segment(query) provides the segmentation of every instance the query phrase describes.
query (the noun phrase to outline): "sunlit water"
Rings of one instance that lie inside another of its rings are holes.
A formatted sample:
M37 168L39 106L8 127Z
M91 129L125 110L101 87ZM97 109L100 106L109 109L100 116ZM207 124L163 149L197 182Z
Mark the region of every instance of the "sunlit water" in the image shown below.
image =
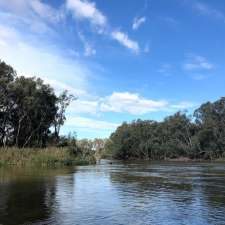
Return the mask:
M10 225L27 224L47 224L70 225L76 224L93 225L101 224L105 225L116 224L125 224L140 225L144 224L161 225L191 224L198 225L216 224L221 225L225 224L225 164L213 163L129 163L125 164L117 162L111 164L107 161L103 161L100 165L76 167L77 168L57 169L0 169L0 224Z

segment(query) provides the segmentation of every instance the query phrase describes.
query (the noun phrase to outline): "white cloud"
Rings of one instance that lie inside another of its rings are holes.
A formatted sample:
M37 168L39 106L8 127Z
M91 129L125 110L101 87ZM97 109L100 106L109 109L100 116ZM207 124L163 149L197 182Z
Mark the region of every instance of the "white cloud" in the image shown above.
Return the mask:
M58 10L54 8L40 0L11 0L7 1L3 0L0 0L0 8L12 13L15 16L22 21L31 25L33 24L31 23L41 23L50 22L54 23L58 22L64 17L64 13L60 10Z
M178 109L183 110L181 109L186 109L195 107L197 105L191 102L184 101L173 105L171 105L171 108Z
M99 120L83 117L78 116L76 117L68 117L66 121L65 126L69 127L72 126L76 128L84 128L94 130L99 130L110 131L117 128L120 124L110 122Z
M116 31L110 32L110 26L108 22L107 18L96 6L95 2L91 2L86 0L67 0L66 3L67 9L71 11L72 12L74 17L81 20L86 20L88 21L97 28L98 33L106 35L111 37L125 47L137 53L139 52L139 46L137 42L130 39L127 34L123 33L124 32ZM96 50L92 48L89 44L85 44L85 55L87 56L94 55L96 54ZM139 23L143 23L143 17ZM140 26L140 24L137 25Z
M79 99L71 103L68 109L69 112L76 113L76 114L85 113L93 115L97 115L99 112L99 101L97 100L89 100Z
M204 15L211 16L213 18L221 20L224 22L225 22L225 17L224 13L217 9L215 9L204 3L196 1L197 2L193 3L193 8L199 12Z
M67 0L66 3L67 9L71 10L75 18L82 19L87 19L92 24L98 26L102 28L105 28L107 24L107 19L103 14L102 12L97 9L95 4L96 3L83 0Z
M105 112L109 112L122 113L120 112L128 113L134 115L140 115L154 111L161 110L169 112L173 112L178 110L182 110L194 107L195 104L188 102L182 102L175 104L170 105L167 103L140 98L139 95L126 92L122 93L114 93L110 96L105 98L98 101L87 101L79 100L72 103L74 108L69 112L78 113L74 115L68 116L63 129L65 134L74 130L79 131L77 134L84 133L86 138L87 133L93 137L93 138L99 136L103 137L107 137L121 124L103 120L90 118L78 115L81 113L89 113L93 114L100 110Z
M29 2L28 0L10 0L6 1L4 0L0 0L0 6L13 11L18 13L22 13L26 11L28 9L29 5L28 6Z
M15 29L0 25L0 43L5 43L2 45L0 45L0 59L13 66L17 71L19 75L32 76L37 76L42 78L46 82L51 84L55 88L57 92L66 89L76 95L84 95L87 93L88 85L88 79L91 75L91 72L84 66L79 61L70 59L66 57L62 57L60 52L56 49L50 47L43 44L36 43L35 39L31 43L25 40Z
M61 81L56 80L54 79L50 79L46 77L44 77L44 81L53 87L57 94L60 93L65 90L69 91L69 93L74 95L76 97L80 96L84 96L88 94L87 93L86 90L82 89L79 89L72 86L68 84Z
M123 113L139 116L153 112L162 111L174 111L175 109L179 110L183 109L192 108L195 104L188 101L184 101L175 103L171 103L167 101L163 100L159 101L146 98L142 97L137 93L123 92L114 92L109 96L104 97L86 98L81 98L73 102L69 107L68 111L77 115L79 115L83 113L100 117L104 112Z
M92 56L96 54L96 51L92 46L86 39L82 33L80 32L78 32L79 37L84 46L84 56Z
M0 12L0 19L2 23L9 23L14 26L19 24L29 28L31 32L41 34L56 35L53 24L63 21L66 16L66 10L71 11L75 19L82 20L86 20L95 27L99 34L105 35L118 41L122 45L136 52L140 51L138 43L130 39L127 34L120 32L111 32L110 24L108 23L107 18L96 6L95 2L84 0L66 0L66 6L64 7L62 6L56 9L49 4L45 3L40 0L0 0L0 9L3 9ZM85 40L84 47L84 55L87 56L95 55L96 51L90 43Z
M183 68L188 71L197 70L210 70L214 68L214 65L212 63L208 62L208 61L205 57L197 55L189 55L187 62L184 63Z
M139 115L148 113L154 111L158 111L162 110L166 107L168 106L168 102L164 101L156 101L144 98L139 96L139 94L126 92L114 92L113 94L107 97L101 102L100 109L103 112L113 112L128 113L134 115Z
M0 24L0 40L6 44L3 45L6 45L8 41L8 43L9 43L15 39L18 38L18 35L15 29L12 28L7 26L4 26Z
M61 20L64 16L62 12L60 11L55 10L54 8L47 4L46 4L39 0L27 0L27 2L36 14L42 18L47 19L49 21L53 22L57 22Z
M132 28L133 30L137 30L140 26L146 22L146 17L139 17L141 18L135 17L133 21Z
M92 56L96 54L96 50L93 48L88 44L85 45L85 50L84 55L87 56Z
M188 101L184 101L172 103L164 100L154 100L142 97L138 93L122 92L114 92L110 95L105 97L99 97L91 98L89 95L89 98L81 98L73 102L69 107L68 112L71 113L75 113L77 116L83 113L96 116L98 117L102 115L102 113L109 112L118 113L122 113L139 116L153 112L164 111L170 112L175 110L180 110L194 107L196 105L193 103Z
M112 34L112 38L118 41L119 43L128 48L136 53L139 53L139 49L140 50L139 46L137 42L130 39L127 34L124 33L120 31L113 31Z

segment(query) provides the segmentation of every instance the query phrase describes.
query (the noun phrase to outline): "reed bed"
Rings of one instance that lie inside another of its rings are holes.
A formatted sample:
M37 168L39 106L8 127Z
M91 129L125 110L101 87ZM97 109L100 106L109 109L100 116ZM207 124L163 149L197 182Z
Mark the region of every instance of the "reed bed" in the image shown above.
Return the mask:
M61 165L65 166L76 165L84 165L91 164L95 163L95 159L94 156L88 155L90 156L81 156L83 155L76 156L67 148L63 148L49 147L51 148L39 149L27 148L23 149L13 148L0 148L0 166L56 166Z

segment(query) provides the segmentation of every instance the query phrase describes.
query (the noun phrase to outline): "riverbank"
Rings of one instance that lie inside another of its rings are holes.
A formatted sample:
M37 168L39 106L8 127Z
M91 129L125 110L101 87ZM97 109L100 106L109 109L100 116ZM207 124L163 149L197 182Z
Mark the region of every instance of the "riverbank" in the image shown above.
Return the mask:
M217 159L213 159L209 160L211 159L207 159L199 158L193 159L186 157L179 157L177 158L168 159L170 158L166 159L164 159L164 161L171 162L178 162L176 163L182 162L180 163L185 162L183 163L188 162L221 162L225 160L221 158Z
M196 158L194 159L186 157L171 158L159 159L146 159L130 158L125 160L123 159L114 159L111 157L106 157L101 159L106 159L112 161L112 160L115 161L129 162L165 162L184 163L188 163L188 162L192 163L197 162L195 163L208 162L216 162L220 163L225 162L225 158L216 158L209 160L211 159Z
M225 162L225 158L215 158L211 159L197 158L191 159L193 158L183 157L180 157L176 158L168 159L170 158L166 159L164 159L164 161L173 162Z
M82 165L95 164L96 162L95 157L92 155L84 156L80 155L76 156L70 149L66 148L62 148L50 147L52 148L38 149L28 148L24 149L12 148L4 148L0 149L0 167L3 166L29 166L48 167L67 166Z

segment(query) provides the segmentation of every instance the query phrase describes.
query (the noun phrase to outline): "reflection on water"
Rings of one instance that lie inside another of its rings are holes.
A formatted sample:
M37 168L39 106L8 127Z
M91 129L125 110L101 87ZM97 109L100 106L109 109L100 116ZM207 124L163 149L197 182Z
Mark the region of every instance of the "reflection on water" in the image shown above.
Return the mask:
M141 224L172 224L194 224L199 225L216 224L220 225L225 223L225 165L217 163L143 163L130 163L124 164L115 162L111 165L107 161L103 161L100 165L79 167L67 169L52 169L34 170L30 168L26 169L0 169L0 224L69 224Z
M0 172L0 224L22 224L45 219L48 219L51 213L55 203L55 187L56 189L55 180L56 180L55 175L57 174L55 170L48 171L44 170L18 169L1 169Z

